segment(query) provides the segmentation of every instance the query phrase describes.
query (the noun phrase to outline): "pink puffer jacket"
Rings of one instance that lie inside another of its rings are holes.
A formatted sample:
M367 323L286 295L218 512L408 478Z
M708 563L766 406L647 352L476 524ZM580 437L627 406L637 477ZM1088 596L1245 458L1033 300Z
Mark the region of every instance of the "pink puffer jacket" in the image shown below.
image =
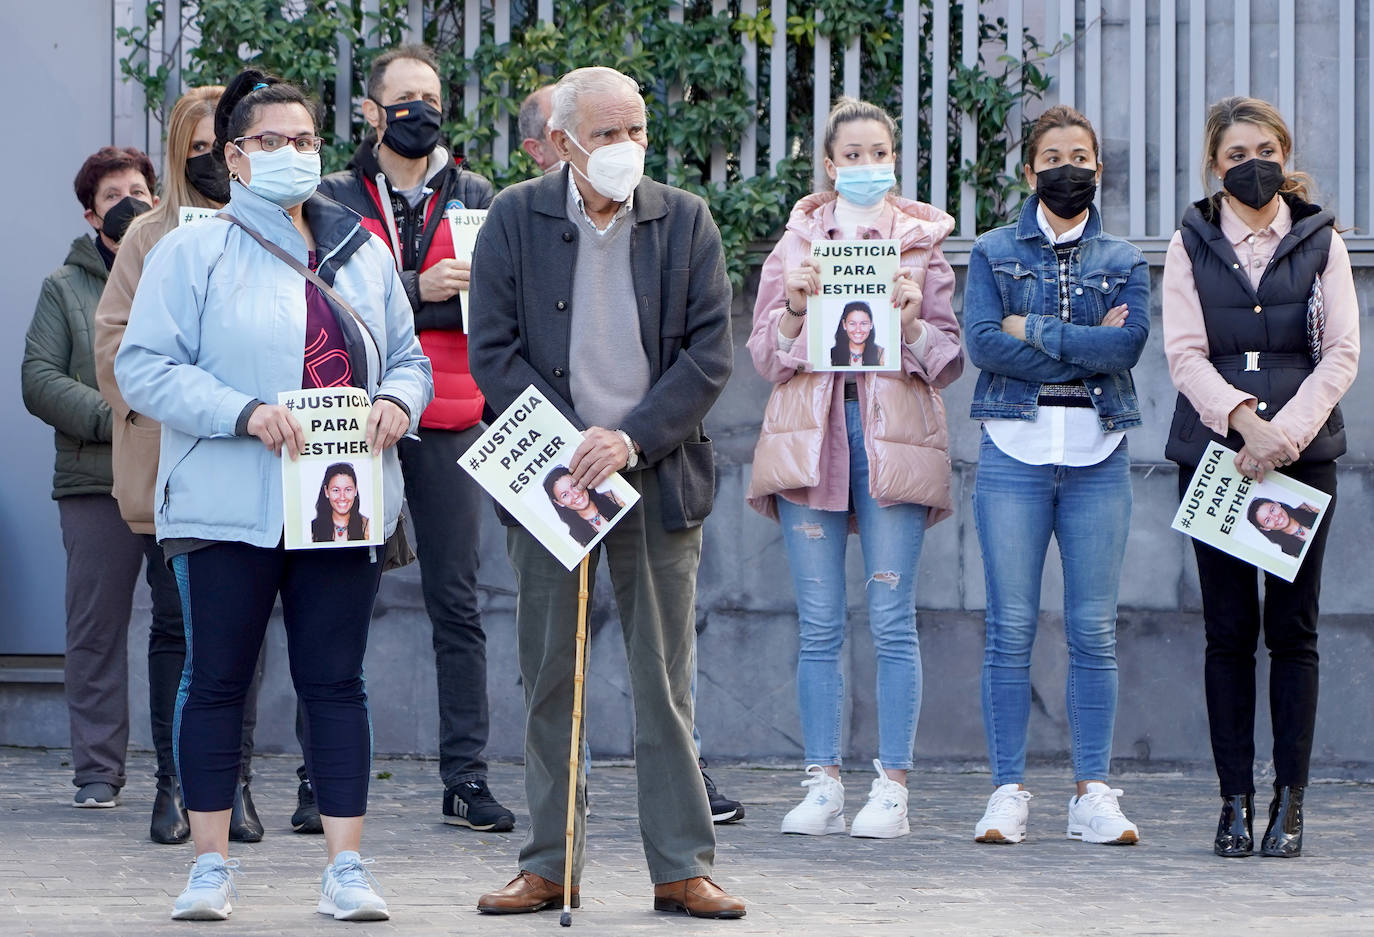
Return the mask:
M856 376L870 476L870 494L884 507L902 502L930 506L929 525L952 514L947 424L938 389L958 378L964 363L959 327L952 310L954 275L938 246L954 227L953 217L926 204L889 195L891 229L861 231L859 237L900 239L903 265L923 287L922 313L927 335L919 358L903 345L901 372L860 372ZM784 313L784 273L809 256L812 241L840 237L834 216L834 192L810 194L795 206L785 233L764 264L748 347L758 372L776 384L765 411L747 497L752 508L776 519L775 495L820 510L848 510L848 447L843 396L844 372L810 372L805 358L806 324L794 345L797 355L778 349L778 324Z

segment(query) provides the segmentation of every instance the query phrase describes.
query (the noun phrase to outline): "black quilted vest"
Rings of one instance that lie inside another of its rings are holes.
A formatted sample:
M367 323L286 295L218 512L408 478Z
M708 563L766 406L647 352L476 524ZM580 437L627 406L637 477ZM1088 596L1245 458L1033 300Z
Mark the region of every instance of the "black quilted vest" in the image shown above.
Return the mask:
M1307 305L1315 279L1327 262L1334 222L1332 213L1286 194L1294 226L1280 242L1256 289L1220 227L1220 194L1190 205L1181 224L1182 242L1190 258L1194 280L1202 306L1210 359L1225 381L1260 400L1258 415L1269 420L1289 401L1312 369L1307 329ZM1191 402L1179 393L1165 453L1171 461L1196 467L1210 441L1221 441L1232 450L1241 450L1245 441L1233 430L1223 439L1203 425ZM1302 462L1333 460L1347 451L1343 419L1338 405L1301 455Z

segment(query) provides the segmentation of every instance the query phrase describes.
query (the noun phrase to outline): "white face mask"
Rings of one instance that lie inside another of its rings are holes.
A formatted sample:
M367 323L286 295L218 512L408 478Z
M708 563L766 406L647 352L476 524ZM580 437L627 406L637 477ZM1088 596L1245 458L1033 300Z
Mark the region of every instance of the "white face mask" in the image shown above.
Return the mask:
M590 153L569 133L567 138L582 152L587 155L587 171L583 174L574 164L572 168L585 178L599 194L615 202L624 202L635 189L643 175L645 148L630 140L603 146Z
M321 161L318 153L301 153L292 145L285 145L273 151L256 151L247 155L251 172L247 186L249 190L284 208L291 208L306 201L319 185L321 174Z

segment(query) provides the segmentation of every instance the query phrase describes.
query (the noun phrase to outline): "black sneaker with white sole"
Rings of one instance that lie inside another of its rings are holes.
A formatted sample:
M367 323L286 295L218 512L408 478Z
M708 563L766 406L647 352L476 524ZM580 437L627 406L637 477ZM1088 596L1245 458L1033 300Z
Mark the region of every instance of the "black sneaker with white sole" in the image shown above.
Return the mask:
M515 822L514 814L495 799L484 780L462 782L445 790L443 805L443 819L446 824L468 827L476 831L507 832L513 830Z
M291 818L291 825L294 832L299 834L318 835L323 833L323 826L319 810L311 784L308 780L301 780L298 789L298 806Z
M705 772L705 761L699 759L699 765L708 799L713 823L718 824L724 824L733 822L743 819L745 811L742 804L727 797L719 792L711 778Z

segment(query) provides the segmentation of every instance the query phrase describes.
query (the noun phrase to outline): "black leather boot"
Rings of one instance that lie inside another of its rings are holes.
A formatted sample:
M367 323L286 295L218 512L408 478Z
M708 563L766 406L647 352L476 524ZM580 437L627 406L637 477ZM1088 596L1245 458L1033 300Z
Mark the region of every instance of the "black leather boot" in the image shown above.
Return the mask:
M1268 857L1291 858L1301 856L1303 829L1303 809L1304 787L1281 787L1275 784L1275 797L1270 806L1268 827L1263 838L1261 850L1262 855Z
M230 820L229 839L236 842L253 843L259 842L263 838L264 828L257 815L247 782L240 782L236 788Z
M156 790L150 827L150 840L162 844L180 844L186 842L190 835L189 822L178 782L175 776L159 776L156 780Z
M1217 856L1230 858L1251 856L1253 852L1253 794L1243 794L1223 796L1223 803L1214 843L1214 852Z

